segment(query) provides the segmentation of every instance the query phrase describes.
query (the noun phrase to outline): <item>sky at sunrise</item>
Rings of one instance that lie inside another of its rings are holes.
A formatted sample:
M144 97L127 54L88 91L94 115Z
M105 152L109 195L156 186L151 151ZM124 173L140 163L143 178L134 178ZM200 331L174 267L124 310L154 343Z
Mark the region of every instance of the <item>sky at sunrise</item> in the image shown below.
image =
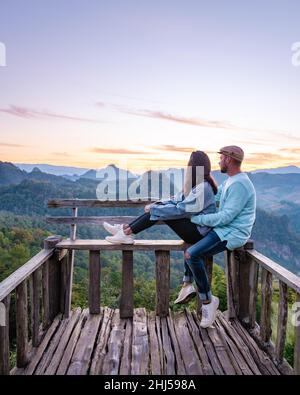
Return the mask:
M251 1L221 0L0 0L0 48L5 48L6 66L0 66L0 160L18 163L44 163L91 168L98 168L113 163L135 170L184 166L193 149L204 150L211 156L214 169L218 167L218 149L223 146L233 144L242 146L246 154L244 170L291 165L300 166L300 69L292 61L292 45L300 40L300 0L255 0Z

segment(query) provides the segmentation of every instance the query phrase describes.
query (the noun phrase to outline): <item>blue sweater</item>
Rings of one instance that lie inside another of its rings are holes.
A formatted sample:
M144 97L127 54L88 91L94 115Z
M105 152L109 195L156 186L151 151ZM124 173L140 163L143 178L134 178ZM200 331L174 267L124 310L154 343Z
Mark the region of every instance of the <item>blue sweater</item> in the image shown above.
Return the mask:
M222 241L227 240L227 248L230 250L241 247L247 242L251 235L252 228L255 221L256 203L256 193L253 185L246 173L241 173L228 178L218 189L218 193L216 199L219 200L219 209L217 213L204 215L200 214L192 217L191 221L196 224L209 227L213 227L216 232Z

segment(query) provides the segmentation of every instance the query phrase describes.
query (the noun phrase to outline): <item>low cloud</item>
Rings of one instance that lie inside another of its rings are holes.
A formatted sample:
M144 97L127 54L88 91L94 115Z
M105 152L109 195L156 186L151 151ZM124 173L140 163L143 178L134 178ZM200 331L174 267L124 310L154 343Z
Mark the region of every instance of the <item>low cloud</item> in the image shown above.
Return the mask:
M152 147L153 149L161 151L173 152L190 153L196 150L195 149L194 147L183 147L172 145L160 145L162 146L158 146Z
M25 119L59 119L75 121L83 122L102 123L102 122L98 120L68 115L66 114L55 113L47 110L40 110L12 105L7 108L0 108L0 113L8 114L17 117Z
M8 143L4 142L0 142L0 146L2 147L6 147L19 148L27 147L29 146L18 144Z
M119 154L134 155L138 155L143 154L148 155L149 153L144 151L138 150L132 150L120 148L99 148L95 147L90 150L90 152L101 154Z

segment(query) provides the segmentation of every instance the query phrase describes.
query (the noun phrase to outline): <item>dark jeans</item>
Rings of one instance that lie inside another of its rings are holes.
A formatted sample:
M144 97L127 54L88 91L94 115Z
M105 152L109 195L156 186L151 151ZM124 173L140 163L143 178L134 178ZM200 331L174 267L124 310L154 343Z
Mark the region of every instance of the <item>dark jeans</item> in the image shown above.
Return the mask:
M214 255L226 250L227 241L221 241L218 235L212 229L204 238L195 244L188 248L186 252L189 256L189 258L186 258L185 264L189 267L198 288L199 294L201 300L211 300L211 295L210 286L205 267L205 257ZM191 281L193 277L187 278L186 276L185 281Z
M185 271L183 281L190 282L194 279L198 288L199 294L201 300L210 300L211 296L211 291L205 267L205 257L214 255L226 250L227 241L222 242L217 234L212 229L204 238L199 232L196 225L189 220L191 219L183 218L185 219L169 220L165 220L164 223L168 225L182 240L189 244L194 244L185 251L189 254L190 258L184 261ZM155 225L158 221L150 221L150 213L146 213L135 219L132 223L128 224L134 234L136 234Z
M189 244L194 244L201 240L203 237L199 232L196 225L187 218L171 220L165 220L164 223L170 227L182 240ZM129 225L133 233L136 234L156 224L159 221L154 221L150 220L150 213L146 213L135 219L132 223L129 224ZM185 260L184 265L185 270L184 274L183 281L192 282L193 274L190 269L188 265Z
M194 244L201 240L203 236L199 232L196 225L187 218L171 220L165 220L164 223L170 227L182 240L189 244ZM150 213L146 213L132 221L129 225L133 233L136 234L155 225L159 221L154 221L150 220Z

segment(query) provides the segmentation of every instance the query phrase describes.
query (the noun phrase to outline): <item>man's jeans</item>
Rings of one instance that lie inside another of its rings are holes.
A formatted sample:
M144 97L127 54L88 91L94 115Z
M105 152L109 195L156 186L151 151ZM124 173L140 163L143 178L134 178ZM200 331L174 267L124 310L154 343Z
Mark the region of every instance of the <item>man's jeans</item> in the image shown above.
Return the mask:
M206 270L205 267L205 257L214 255L226 250L227 241L221 241L218 235L212 230L204 237L204 238L193 245L185 251L190 255L189 259L185 259L185 273L183 281L188 282L192 282L194 277L194 279L198 288L200 299L205 301L211 299L211 292Z

